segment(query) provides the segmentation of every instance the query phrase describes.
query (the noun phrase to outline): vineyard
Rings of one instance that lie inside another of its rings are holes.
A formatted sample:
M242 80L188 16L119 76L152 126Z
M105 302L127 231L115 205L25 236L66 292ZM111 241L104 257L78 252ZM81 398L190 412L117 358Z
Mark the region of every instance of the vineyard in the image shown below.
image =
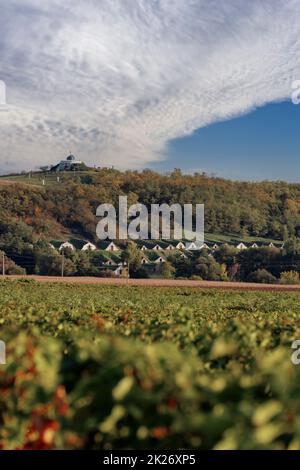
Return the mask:
M0 449L155 449L178 448L213 449L300 449L300 368L291 363L291 343L300 337L299 294L290 292L252 292L133 286L103 286L39 283L32 280L0 281L0 339L7 343L7 364L0 367Z

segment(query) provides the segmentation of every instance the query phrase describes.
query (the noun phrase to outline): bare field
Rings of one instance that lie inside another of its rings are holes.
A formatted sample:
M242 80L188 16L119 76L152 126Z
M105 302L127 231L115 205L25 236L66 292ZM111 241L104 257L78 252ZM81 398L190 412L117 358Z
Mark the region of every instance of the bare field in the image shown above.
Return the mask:
M238 282L201 281L189 280L145 279L104 278L84 277L62 277L40 276L7 276L6 279L32 279L41 282L50 282L75 284L108 285L124 286L128 285L133 286L166 287L185 287L208 289L238 290L251 291L267 291L282 292L286 291L293 292L300 292L300 285L276 285Z

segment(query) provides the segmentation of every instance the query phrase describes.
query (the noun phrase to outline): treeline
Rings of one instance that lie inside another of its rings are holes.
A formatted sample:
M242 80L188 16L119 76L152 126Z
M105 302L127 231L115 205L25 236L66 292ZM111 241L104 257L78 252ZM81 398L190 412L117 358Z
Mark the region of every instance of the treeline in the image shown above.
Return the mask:
M239 251L235 247L225 244L213 252L206 250L191 252L177 250L175 253L164 251L162 255L165 261L162 265L158 265L154 275L169 278L196 278L206 280L231 280L259 282L299 282L300 264L300 239L294 236L285 241L283 249L274 247L254 248ZM62 257L60 253L53 249L33 225L31 216L22 217L22 203L19 207L20 212L19 217L11 220L5 220L2 213L0 220L0 250L5 253L5 274L23 274L60 275L62 267ZM88 252L65 250L64 269L64 275L93 276L113 275L110 271L104 272L100 252ZM135 277L146 277L152 274L142 264L143 253L135 243L131 242L123 246L121 259L130 269L130 276ZM34 188L33 195L39 199L45 195ZM32 203L34 197L26 199L23 192L23 201L27 206ZM32 205L35 215L38 210ZM41 224L46 222L41 215ZM25 190L19 187L20 192ZM75 217L74 213L70 216Z
M120 257L123 267L121 276L128 277L128 270L131 278L146 278L150 277L222 281L236 281L264 283L300 284L300 241L296 239L287 240L283 249L271 247L252 248L240 251L234 247L227 244L212 252L206 249L191 252L176 250L172 252L159 252L164 261L158 264L152 263L148 265L143 264L144 254L134 242L128 242L122 249ZM2 239L0 236L0 248L1 266L7 275L14 274L33 274L51 276L57 276L62 274L66 276L116 277L114 270L117 266L111 267L103 263L103 254L98 251L74 251L66 248L62 254L55 250L45 241L39 241L34 244L24 238L20 238L19 242L5 247Z
M225 244L213 253L204 250L200 254L196 254L190 258L185 259L169 260L174 268L174 273L175 277L182 277L191 279L225 281L236 281L275 284L275 283L290 284L298 284L300 281L300 241L293 239L288 239L283 250L273 247L251 248L247 250L240 251L233 247Z
M205 204L205 232L237 235L244 239L248 236L266 237L281 240L300 235L300 184L290 184L283 182L262 182L258 183L236 182L207 176L203 174L185 175L179 170L175 170L169 175L162 175L150 170L121 172L113 169L101 169L71 176L62 175L60 184L49 184L43 187L18 184L3 186L0 190L0 221L13 223L20 221L33 229L35 235L46 239L58 237L64 233L78 234L91 240L95 239L96 208L99 204L109 202L117 206L119 195L127 195L129 204L141 202L149 207L152 203Z

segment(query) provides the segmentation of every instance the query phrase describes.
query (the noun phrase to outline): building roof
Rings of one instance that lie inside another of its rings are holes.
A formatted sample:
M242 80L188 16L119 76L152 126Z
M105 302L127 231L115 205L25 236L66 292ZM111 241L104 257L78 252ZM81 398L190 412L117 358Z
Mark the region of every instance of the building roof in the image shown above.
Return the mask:
M116 247L119 251L120 250L119 246L113 241L109 240L101 240L97 242L97 247L101 250L107 250L111 245Z
M121 255L114 252L104 251L95 251L92 256L93 256L94 263L99 264L104 263L109 261L113 261L115 265L118 265L122 260Z

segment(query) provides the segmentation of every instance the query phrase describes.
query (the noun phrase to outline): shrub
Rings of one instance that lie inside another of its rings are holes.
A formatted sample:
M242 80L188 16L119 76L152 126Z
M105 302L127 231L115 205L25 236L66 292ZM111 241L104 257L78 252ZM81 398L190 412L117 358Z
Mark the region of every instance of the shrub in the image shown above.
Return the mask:
M272 284L272 283L276 282L276 278L268 271L265 269L259 269L253 272L248 276L248 280L249 282L260 283Z
M174 277L175 271L175 269L170 262L164 262L160 268L160 273L162 277L166 279L170 279Z
M300 280L299 273L295 271L284 271L286 272L282 272L280 276L280 283L283 284L299 284L300 282Z
M6 256L5 255L5 260L4 264L5 268L5 274L8 275L25 275L26 273L25 269L19 266L11 259ZM3 252L0 251L0 256L1 262L2 260ZM2 262L1 263L1 270L2 268Z

